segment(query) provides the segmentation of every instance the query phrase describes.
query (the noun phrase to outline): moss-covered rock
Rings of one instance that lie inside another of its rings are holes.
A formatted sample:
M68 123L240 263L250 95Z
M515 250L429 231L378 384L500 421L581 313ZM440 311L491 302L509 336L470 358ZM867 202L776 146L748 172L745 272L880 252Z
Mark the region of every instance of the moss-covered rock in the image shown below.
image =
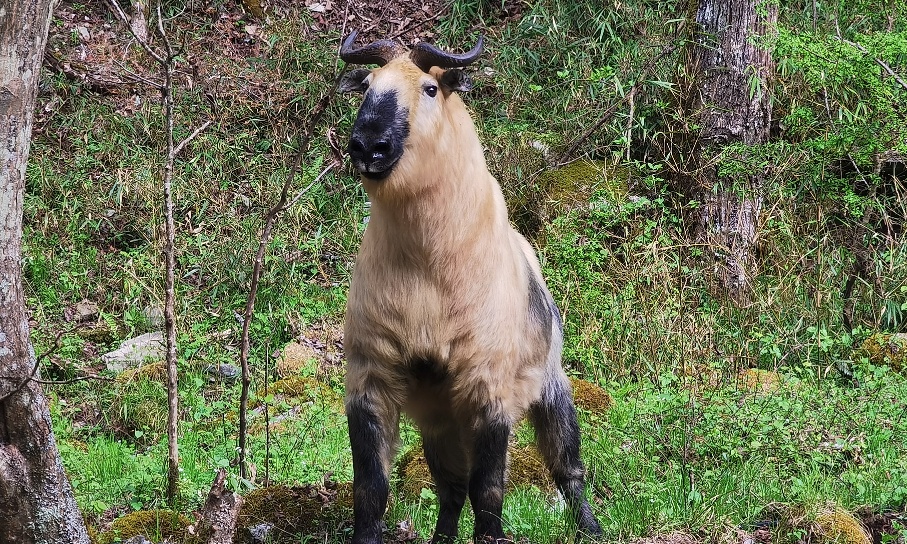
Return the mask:
M777 372L768 370L753 368L741 370L737 376L737 384L740 389L751 392L765 394L771 393L778 390L781 386L783 382L782 378Z
M579 160L561 167L547 170L541 173L534 184L521 187L517 190L512 191L507 200L511 218L519 231L530 239L534 239L541 229L542 225L557 216L577 208L588 208L590 200L596 193L604 195L610 202L617 202L625 198L628 190L629 172L625 169L616 168L599 161Z
M86 522L86 528L88 537L91 544L99 544L99 534L96 528L92 525Z
M538 184L548 197L548 206L546 211L550 214L557 211L561 212L580 206L585 207L594 193L603 189L607 197L612 201L616 201L626 196L628 184L627 179L628 174L622 170L611 168L604 162L580 160L556 169L548 170L539 176Z
M813 523L812 532L817 538L811 541L821 544L872 544L872 539L869 533L862 524L853 514L839 506L831 505L820 510Z
M117 340L119 333L113 326L102 320L93 326L81 328L77 330L78 336L85 340L89 341L96 344L109 344L113 343Z
M168 409L168 404L166 388L161 382L141 376L135 379L115 382L115 395L111 403L109 414L114 430L121 436L131 438L138 437L140 433L146 440L154 440L154 436L165 431Z
M115 382L122 384L141 379L145 379L162 383L166 383L167 377L167 370L165 361L158 361L146 364L134 368L125 370L116 376Z
M819 544L872 544L873 540L866 528L854 514L834 503L802 505L788 505L781 503L771 503L763 509L759 515L759 519L770 520L777 524L777 533L781 535L798 533L802 535L801 541Z
M405 451L398 461L396 467L398 485L396 490L404 499L415 500L421 496L422 489L434 489L433 481L425 457L421 440Z
M865 357L874 365L887 365L893 370L900 372L907 370L907 334L903 333L894 334L878 333L867 338L855 352L855 359L858 360Z
M301 376L293 376L273 382L268 388L271 393L308 400L323 400L335 403L342 404L342 396L326 384L314 378Z
M186 529L191 523L189 518L179 513L167 510L144 510L130 513L123 516L114 521L109 530L104 532L97 536L97 544L110 544L123 541L142 534L152 541L159 542L167 538L172 542L182 542L186 534Z
M343 397L341 393L315 378L302 376L294 376L276 381L268 386L267 393L275 396L281 401L291 406L309 402L314 402L324 406L330 407L340 412L343 412ZM256 392L259 401L257 406L261 406L261 401L265 396L265 390L261 389Z
M254 490L245 497L238 519L238 528L235 542L243 542L248 528L263 524L271 524L274 528L270 533L275 537L274 542L299 542L299 536L326 532L334 535L339 525L352 518L352 487L350 483L328 483L324 487L312 486L293 487L283 486L272 486Z
M595 414L601 414L607 411L613 403L611 396L601 387L591 382L571 377L570 380L573 387L574 404L579 408Z
M282 378L288 378L298 376L303 373L311 373L317 366L320 355L315 349L308 345L295 342L291 342L284 347L276 364L276 368L278 375Z

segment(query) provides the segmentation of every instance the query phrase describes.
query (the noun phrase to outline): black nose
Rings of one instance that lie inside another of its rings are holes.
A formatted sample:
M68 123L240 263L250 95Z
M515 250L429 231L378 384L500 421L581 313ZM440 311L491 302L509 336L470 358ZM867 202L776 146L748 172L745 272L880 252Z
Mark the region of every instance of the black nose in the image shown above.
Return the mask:
M386 139L377 139L373 140L364 138L359 135L354 134L349 143L349 152L352 158L368 162L384 160L392 150L391 143Z

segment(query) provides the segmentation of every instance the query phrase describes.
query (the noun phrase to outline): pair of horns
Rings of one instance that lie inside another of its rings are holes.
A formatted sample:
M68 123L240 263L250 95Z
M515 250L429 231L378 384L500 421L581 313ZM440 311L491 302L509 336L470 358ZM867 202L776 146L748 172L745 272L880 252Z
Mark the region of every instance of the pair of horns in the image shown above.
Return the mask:
M414 46L409 53L411 61L424 72L428 72L431 67L436 66L443 68L454 68L467 66L476 60L481 54L483 47L483 36L480 35L476 45L468 52L460 54L445 52L426 42L421 42ZM340 50L340 58L347 63L356 64L376 64L382 67L396 57L405 53L407 49L392 40L380 40L359 48L354 48L353 44L359 32L354 30L344 41Z

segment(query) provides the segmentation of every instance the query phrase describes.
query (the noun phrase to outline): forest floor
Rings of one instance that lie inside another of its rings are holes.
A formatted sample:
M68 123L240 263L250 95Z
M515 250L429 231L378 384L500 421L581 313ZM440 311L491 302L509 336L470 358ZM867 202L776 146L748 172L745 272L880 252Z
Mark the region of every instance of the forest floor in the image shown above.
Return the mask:
M177 134L185 135L208 118L215 123L187 148L176 173L182 474L176 515L164 506L166 395L159 361L114 374L99 357L131 338L158 330L162 296L160 179L162 139L157 69L103 4L65 0L54 13L35 125L25 205L25 276L35 350L51 353L41 374L59 385L48 385L56 437L84 517L104 544L142 533L154 541L181 541L218 468L228 469L230 487L247 497L239 537L251 542L257 530L280 542L342 542L349 539L351 463L343 407L343 306L354 255L370 209L354 174L338 167L281 218L269 250L252 330L254 382L250 428L251 477L241 480L236 467L238 328L263 212L273 203L313 109L338 76L338 39L357 28L366 39L433 40L458 50L481 33L491 36L488 53L476 68L477 87L467 99L516 224L539 249L548 283L566 317L565 365L574 381L593 507L610 541L656 544L800 542L904 544L907 533L907 342L898 325L883 327L879 307L904 303L905 248L892 243L879 288L859 284L855 329L844 330L840 289L849 256L834 245L842 233L813 223L780 198L765 221L765 273L750 305L736 309L705 288L706 265L677 249L689 247L659 169L644 161L624 160L624 114L579 148L585 159L560 169L552 158L608 112L640 67L619 44L593 50L610 61L590 62L587 37L568 34L570 13L560 2L407 0L271 2L265 18L254 17L235 0L166 5L167 31L182 48L177 73ZM533 430L524 424L513 435L504 527L518 542L553 544L570 539L561 503L532 448ZM388 542L422 542L430 536L438 507L415 430L406 423L394 475L394 492L386 518ZM295 186L304 187L342 152L358 99L336 96L315 130ZM615 3L613 13L583 12L583 24L613 15L623 30L644 26L630 4ZM472 533L469 513L461 522L461 535ZM637 51L660 51L655 39Z

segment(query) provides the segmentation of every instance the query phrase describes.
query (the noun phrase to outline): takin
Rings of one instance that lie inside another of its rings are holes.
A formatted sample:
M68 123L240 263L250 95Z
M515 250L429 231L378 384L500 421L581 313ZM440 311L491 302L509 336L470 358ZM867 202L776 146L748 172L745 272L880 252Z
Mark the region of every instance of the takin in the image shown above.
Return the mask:
M365 93L347 147L353 165L359 172L371 203L371 215L357 256L346 309L344 345L347 359L345 403L354 468L354 544L376 544L382 542L382 520L389 496L389 469L397 447L401 412L410 416L421 432L426 460L436 486L440 510L432 543L451 542L456 538L460 514L468 495L475 516L474 539L478 542L503 542L502 511L508 440L514 425L528 413L542 456L568 506L580 535L599 536L602 531L585 497L585 470L580 457L580 435L570 383L561 365L562 319L543 279L537 257L531 245L511 227L501 188L489 172L472 119L457 93L470 90L471 80L461 68L479 58L483 39L468 53L454 55L423 42L408 50L388 39L354 49L355 31L343 42L339 56L347 63L379 65L377 69L355 69L341 76L339 90Z

